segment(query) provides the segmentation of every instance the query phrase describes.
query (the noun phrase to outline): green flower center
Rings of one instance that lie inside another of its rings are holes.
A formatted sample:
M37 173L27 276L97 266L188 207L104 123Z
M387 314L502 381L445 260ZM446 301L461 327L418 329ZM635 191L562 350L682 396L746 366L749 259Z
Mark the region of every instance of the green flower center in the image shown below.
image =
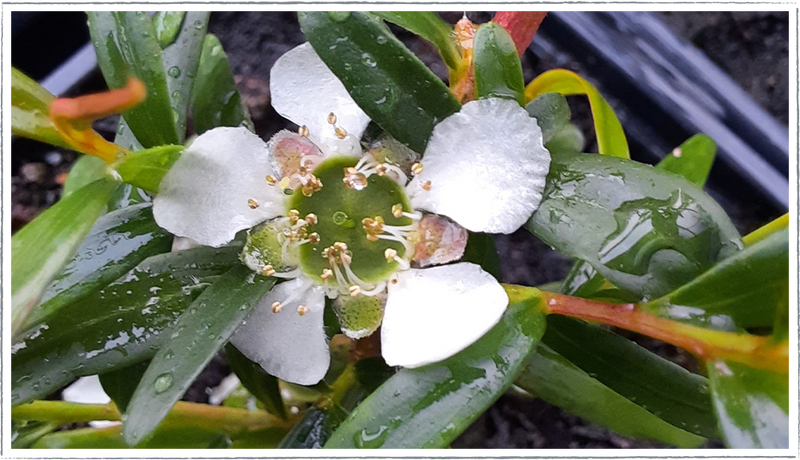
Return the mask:
M373 285L385 280L398 269L398 263L390 256L395 254L400 258L406 257L406 246L397 237L415 222L411 219L402 215L400 211L411 213L412 209L401 185L385 175L372 174L367 177L361 174L354 174L352 169L358 162L358 158L346 157L333 157L321 163L312 173L322 182L322 188L309 196L299 189L290 197L288 215L296 214L301 220L312 213L316 218L306 219L308 223L307 233L319 235L317 244L304 244L299 247L299 265L306 276L322 284L327 280L334 286L343 282L358 286L359 280Z

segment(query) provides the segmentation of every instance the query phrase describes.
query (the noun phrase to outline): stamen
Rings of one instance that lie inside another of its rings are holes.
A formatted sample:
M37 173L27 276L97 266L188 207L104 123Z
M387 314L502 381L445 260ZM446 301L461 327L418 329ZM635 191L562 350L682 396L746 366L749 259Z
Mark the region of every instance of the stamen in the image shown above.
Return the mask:
M423 165L421 163L417 162L412 165L411 170L414 175L418 175L422 173L423 169Z
M289 219L292 224L297 223L299 219L299 213L300 212L295 209L291 209L288 214Z
M361 294L361 290L360 286L356 285L351 285L348 290L351 297L356 297Z
M278 183L277 178L271 175L267 175L266 177L266 181L270 186L274 186Z
M262 271L262 275L265 276L273 276L276 272L273 267L272 265L266 265Z
M315 213L310 213L305 216L304 220L310 225L316 225L318 222L318 218Z
M398 204L393 205L391 209L392 215L397 218L399 218L403 217L404 213L403 211L402 204L398 203Z
M397 251L391 248L387 248L385 251L385 257L388 261L392 261L396 256L397 258Z
M299 135L304 137L308 137L309 135L309 131L306 125L303 125L299 127L298 132Z
M329 124L333 125L337 122L337 118L335 114L332 111L328 116L327 120Z
M282 190L285 190L290 187L289 186L291 181L291 178L289 177L284 177L280 180L279 185Z
M315 233L310 234L308 238L308 242L314 245L318 244L320 240L320 237L318 233L314 232Z
M323 271L320 277L323 281L327 281L329 279L333 276L333 272L330 269L326 268L327 269L323 269Z
M335 128L335 133L338 138L341 139L345 139L347 136L347 132L344 128L338 127Z
M259 207L259 205L257 201L253 199L248 199L248 205L251 209L255 209Z
M422 189L426 191L430 191L432 185L430 179L429 181L425 181L422 185Z
M299 305L297 309L298 315L300 316L304 316L309 310L309 308L303 305Z
M278 313L282 310L283 306L281 303L276 301L276 302L273 303L271 307L272 311L277 314Z

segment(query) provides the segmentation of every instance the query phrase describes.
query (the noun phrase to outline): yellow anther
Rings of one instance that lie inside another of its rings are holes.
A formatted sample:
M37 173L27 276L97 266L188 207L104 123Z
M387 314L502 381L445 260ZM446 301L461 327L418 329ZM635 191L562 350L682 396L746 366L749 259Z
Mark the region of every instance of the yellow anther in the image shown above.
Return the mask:
M278 181L277 181L276 177L275 177L271 175L267 175L266 178L266 182L271 186L272 186L276 185Z
M289 177L284 177L280 180L279 185L282 190L286 190L289 187L291 180Z
M381 163L376 166L376 173L380 176L384 176L386 173L388 169L386 165L382 163Z
M298 130L298 134L303 137L308 137L309 135L309 131L306 125L301 125Z
M311 233L308 237L309 242L312 244L318 244L320 240L320 238L319 234L315 232L316 233Z
M305 216L304 220L310 225L316 225L318 222L318 218L315 213L310 213Z
M298 210L294 209L291 209L288 214L289 219L292 224L297 223L299 219L300 214Z
M299 316L304 316L309 310L309 308L303 305L299 305L297 309Z
M282 309L283 307L281 303L276 301L276 302L273 303L271 307L273 313L279 313Z
M398 203L398 204L393 205L391 210L394 217L399 218L403 217L403 211L402 204Z
M422 164L417 162L412 165L411 170L414 175L419 175L423 170L423 166Z
M387 248L385 251L385 258L389 261L393 261L397 255L397 251L391 248Z
M276 271L274 269L272 265L266 265L262 271L262 275L266 276L270 276L274 275Z
M347 244L343 242L335 242L333 246L335 249L342 253L346 252L348 249Z
M345 139L347 136L347 132L344 128L338 127L335 128L335 133L338 139Z
M349 293L351 297L355 297L361 294L361 287L357 285L353 285L349 287Z
M430 191L432 186L431 181L426 181L422 184L422 188L426 191Z
M333 272L329 269L325 268L327 269L323 269L323 271L320 277L323 281L327 281L329 279L333 276Z
M327 120L329 124L335 124L337 120L337 117L332 111L328 116Z
M259 205L257 201L253 199L248 199L248 205L251 209L255 209L259 207Z

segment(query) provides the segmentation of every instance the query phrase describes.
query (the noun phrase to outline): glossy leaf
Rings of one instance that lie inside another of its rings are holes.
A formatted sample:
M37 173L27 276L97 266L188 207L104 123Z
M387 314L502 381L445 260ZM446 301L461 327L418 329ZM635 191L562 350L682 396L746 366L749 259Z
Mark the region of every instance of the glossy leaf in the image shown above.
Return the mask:
M174 42L181 30L181 26L184 22L187 13L180 11L157 11L153 18L157 40L163 49Z
M719 417L721 430L728 446L732 448L789 448L789 375L751 368L741 364L723 361L709 361L707 368L713 394L715 408Z
M245 126L253 130L252 124L248 110L241 97L226 55L217 37L209 33L204 40L203 48L192 93L192 112L195 131L200 134L215 127L224 126L232 127Z
M564 69L555 69L541 74L526 86L526 100L530 101L542 94L548 92L556 92L566 96L571 95L587 95L591 106L598 145L599 154L615 156L623 158L630 158L629 149L625 135L621 125L613 110L599 93L593 85L575 73Z
M50 434L41 438L31 447L35 449L125 449L130 447L124 442L120 425L104 428L84 428L58 432ZM209 444L218 434L216 430L202 429L192 426L168 426L157 430L152 439L140 447L154 449L197 449L206 448Z
M302 30L314 49L331 70L342 82L355 101L370 118L393 137L418 152L423 152L435 124L460 109L460 105L445 85L392 34L380 19L368 13L358 12L299 12L298 16Z
M13 274L11 283L12 307L12 333L16 333L24 323L29 313L40 298L49 283L67 263L104 209L107 202L118 183L107 178L87 185L66 198L61 200L18 231L11 239L11 270Z
M462 60L453 36L453 27L442 20L437 13L429 11L375 11L371 13L412 32L430 42L437 48L445 63L451 70L459 67Z
M708 136L702 134L698 134L693 136L686 141L661 160L656 167L673 173L683 177L699 187L703 187L709 174L715 158L716 152L716 143Z
M447 360L417 369L404 369L390 378L358 406L332 435L325 448L415 448L446 447L508 388L544 332L545 320L540 310L539 297L530 297L517 301L510 306L498 324L474 344Z
M11 72L12 82L11 91L12 113L11 119L12 129L12 134L33 139L66 148L71 148L61 137L49 117L49 107L55 97L33 80L12 66Z
M11 449L19 449L28 448L35 443L42 437L52 432L58 428L58 423L47 422L25 421L19 422L12 419L11 434Z
M156 17L156 26L159 42L163 48L163 64L167 77L167 88L175 121L178 138L181 143L185 140L188 110L193 87L197 73L210 13L202 11L191 11L187 12L166 12L162 22L163 28L159 29L159 22ZM172 29L176 29L171 38ZM180 21L176 16L180 16Z
M575 154L561 154L553 156L542 203L525 226L550 246L569 256L586 261L614 285L648 299L660 297L692 280L721 260L739 251L741 240L729 218L717 203L704 192L684 179L639 163L610 156Z
M491 22L481 25L474 36L474 55L473 62L477 96L481 98L490 97L496 97L512 99L523 105L525 104L525 88L521 64L514 41L505 29L499 24Z
M159 349L141 380L129 404L129 410L124 419L124 436L129 445L137 445L150 436L154 430L195 379L274 284L274 279L257 275L244 265L237 265L227 272L208 289L204 291L178 319L171 335Z
M104 391L111 399L115 404L121 413L125 413L131 398L149 364L149 361L144 361L124 368L111 371L98 376Z
M280 391L277 378L269 374L258 364L250 360L231 344L225 345L225 353L226 361L241 383L247 390L263 404L267 411L285 420L287 415L283 400Z
M771 327L775 321L777 306L788 301L789 283L789 229L784 229L722 261L687 284L661 298L642 305L643 310L667 318L708 328L732 331L756 327Z
M11 403L15 405L44 397L78 377L120 369L151 358L160 345L169 337L169 328L203 289L232 267L240 265L238 258L239 247L224 247L219 249L197 248L150 257L112 284L60 309L44 324L22 332L12 345L12 382Z
M529 102L525 107L531 117L535 118L539 126L542 130L543 142L546 144L552 140L555 136L567 126L571 117L571 112L565 97L557 93L544 93Z
M96 181L108 176L109 172L107 163L98 157L87 155L81 155L78 159L72 166L64 184L61 197L65 198L77 190Z
M162 50L156 38L155 28L150 17L145 13L140 11L104 12L87 12L92 42L98 57L98 62L108 86L113 89L124 87L129 76L137 76L147 87L147 97L145 101L128 111L123 116L137 139L145 148L168 144L177 144L179 140L167 85L167 77L162 65Z
M548 328L541 342L549 348L616 393L665 421L686 431L705 437L715 437L717 433L716 421L711 403L706 379L690 372L619 335L609 331L574 319L551 315L547 320ZM537 375L525 375L525 370L520 378L530 380L544 378Z
M471 262L479 265L486 271L499 280L501 276L500 261L493 235L484 233L478 233L470 232L464 254L461 260L465 262Z
M640 439L649 439L685 448L698 447L705 439L674 426L657 417L642 407L617 393L544 344L540 344L528 360L525 369L514 383L533 395L591 422L611 429L624 436Z
M126 273L147 257L170 251L173 236L161 228L153 221L151 205L143 204L107 214L99 218L79 247L75 255L47 288L42 297L42 301L32 310L25 323L25 330L42 322L59 309L77 301L92 292L106 286Z
M156 147L132 153L125 157L117 166L116 170L124 181L141 189L153 193L158 193L160 183L164 176L178 159L184 147L179 145L164 146Z
M308 409L299 422L295 424L279 444L277 448L292 449L317 449L322 448L329 439L338 426L346 419L347 413L338 404L332 403L320 406L314 406Z
M787 213L782 216L774 220L752 232L742 238L744 244L747 246L754 244L779 231L788 227L789 223L789 213Z

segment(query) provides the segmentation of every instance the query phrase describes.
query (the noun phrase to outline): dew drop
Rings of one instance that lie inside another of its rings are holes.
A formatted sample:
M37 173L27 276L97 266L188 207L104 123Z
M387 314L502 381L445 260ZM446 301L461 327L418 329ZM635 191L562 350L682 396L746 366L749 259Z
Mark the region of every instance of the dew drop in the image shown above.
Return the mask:
M171 373L165 373L158 376L155 381L154 385L155 393L160 394L168 390L172 386L173 382L173 377Z
M173 66L168 69L167 74L171 77L175 78L179 77L181 73L180 69L176 66Z
M387 37L385 36L382 35L378 36L376 40L378 44L385 44L387 41Z

